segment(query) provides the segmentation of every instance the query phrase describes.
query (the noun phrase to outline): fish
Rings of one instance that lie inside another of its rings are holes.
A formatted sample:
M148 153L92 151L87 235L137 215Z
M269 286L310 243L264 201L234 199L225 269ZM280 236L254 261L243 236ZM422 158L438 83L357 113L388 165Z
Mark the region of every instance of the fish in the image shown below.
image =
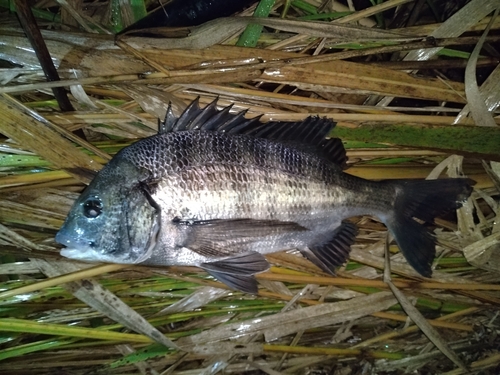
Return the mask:
M256 0L233 0L228 2L227 0L212 0L208 2L205 0L174 0L166 3L150 12L144 17L120 31L118 35L124 34L145 37L158 36L162 28L179 28L181 33L183 28L198 26L222 17L229 17L244 10L254 4Z
M383 222L392 234L407 262L424 277L431 277L436 240L425 223L432 223L435 217L461 206L471 194L473 181L467 178L449 178L433 180L366 180L345 172L347 159L341 139L327 137L336 124L332 119L311 116L300 122L273 121L264 123L258 117L247 119L244 111L232 114L230 105L218 110L217 99L202 109L197 98L179 116L175 116L170 105L164 120L160 122L158 134L142 139L119 151L95 177L73 205L55 240L64 246L60 253L64 257L81 261L156 266L197 266L231 288L243 292L258 293L258 285L255 275L269 269L269 264L264 255L285 250L296 250L326 273L334 275L336 269L348 260L351 247L359 231L351 218L362 215L371 215Z

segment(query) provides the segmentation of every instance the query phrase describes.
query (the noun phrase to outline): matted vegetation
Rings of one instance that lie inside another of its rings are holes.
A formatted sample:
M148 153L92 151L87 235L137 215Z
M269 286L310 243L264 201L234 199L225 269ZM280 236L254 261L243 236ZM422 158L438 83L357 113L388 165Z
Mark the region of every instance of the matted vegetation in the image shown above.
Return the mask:
M499 310L500 232L500 132L497 108L500 101L499 35L498 1L474 0L464 2L392 0L367 3L348 1L355 9L328 0L262 1L254 19L254 6L233 17L220 19L190 29L156 31L156 37L125 34L115 39L111 34L143 16L146 4L137 1L61 2L48 0L35 4L34 15L62 80L47 82L30 45L6 1L0 1L0 82L0 363L1 374L272 374L461 374L470 373L497 374L500 370ZM197 268L162 268L85 264L61 259L54 237L74 200L96 172L121 148L156 132L157 119L163 117L169 101L178 113L197 96L203 106L218 96L220 107L233 103L233 111L248 110L247 116L262 115L263 120L297 121L311 115L326 116L339 122L331 135L343 138L349 155L350 173L370 179L429 178L466 176L477 181L471 198L455 213L438 219L432 228L438 239L438 254L432 279L424 279L408 266L382 224L370 216L355 218L360 230L348 264L338 271L338 277L330 277L296 253L277 253L268 257L273 269L258 276L259 295L248 295L230 290ZM61 111L51 89L65 87L74 111ZM385 247L391 254L391 277L383 275Z

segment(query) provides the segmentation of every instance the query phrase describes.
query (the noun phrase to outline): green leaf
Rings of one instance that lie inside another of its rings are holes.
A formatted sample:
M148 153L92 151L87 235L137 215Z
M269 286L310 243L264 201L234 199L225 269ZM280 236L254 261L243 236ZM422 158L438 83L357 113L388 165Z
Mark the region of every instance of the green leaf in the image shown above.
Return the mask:
M250 47L255 47L260 36L263 28L264 27L260 25L251 24L246 27L245 31L241 34L236 44L237 46ZM256 17L268 17L271 10L276 0L261 0L256 9L253 16Z
M162 356L170 353L174 351L170 349L158 344L153 344L148 346L133 353L129 354L118 360L113 362L108 366L111 368L116 368L127 365L131 365L140 362L145 361L149 359Z

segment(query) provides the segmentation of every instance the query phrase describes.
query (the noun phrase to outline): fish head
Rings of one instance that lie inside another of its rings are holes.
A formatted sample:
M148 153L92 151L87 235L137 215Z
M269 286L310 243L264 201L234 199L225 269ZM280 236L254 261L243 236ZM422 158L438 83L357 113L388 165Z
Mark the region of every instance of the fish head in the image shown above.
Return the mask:
M61 251L61 255L68 258L90 262L100 262L130 264L139 263L149 258L156 243L160 226L160 214L150 195L145 184L148 178L149 172L125 160L112 159L98 174L73 205L63 225L55 237L56 241L67 247Z

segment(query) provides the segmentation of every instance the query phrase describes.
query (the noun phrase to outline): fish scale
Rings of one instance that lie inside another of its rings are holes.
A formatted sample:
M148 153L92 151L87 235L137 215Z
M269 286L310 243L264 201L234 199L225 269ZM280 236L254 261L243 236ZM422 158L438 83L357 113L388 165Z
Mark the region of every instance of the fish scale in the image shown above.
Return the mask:
M240 180L227 178L232 175L211 167L197 167L166 178L158 187L154 197L162 202L162 207L168 207L169 215L186 220L190 219L201 220L241 218L280 220L288 221L295 220L300 217L306 220L311 218L310 212L328 211L324 217L331 216L332 197L328 193L323 182L303 182L285 173L278 171L261 171L251 168L240 174L245 177ZM279 190L270 187L279 185ZM231 166L224 166L225 169L231 169Z
M155 177L161 179L156 194L163 203L163 208L189 200L189 207L198 207L198 210L187 209L195 220L242 218L291 220L301 215L305 220L312 218L311 211L316 215L326 212L321 218L338 223L344 218L336 218L332 210L339 208L346 204L344 197L348 193L344 191L335 178L340 172L339 167L327 163L315 155L306 153L265 140L242 136L237 138L218 133L199 132L188 134L197 148L190 148L190 154L180 151L175 153L161 152L175 148L181 148L182 143L177 139L186 139L186 133L173 133L153 139L163 145L152 148L161 155L176 155L161 162L171 168L157 170ZM127 151L136 164L146 159L132 148ZM174 216L185 217L179 213L186 210L182 205L172 211ZM194 193L200 189L213 194L202 197ZM236 210L235 206L246 206L246 211ZM226 155L226 149L237 150L231 155ZM223 207L227 207L237 215L234 217ZM241 154L251 155L245 159L236 157ZM207 202L211 207L198 205L202 201ZM139 151L151 149L147 147L140 147ZM204 155L192 159L191 155Z
M435 237L416 218L430 222L439 214L459 207L472 191L471 181L465 178L428 181L370 181L352 176L343 171L346 159L342 143L335 139L324 139L335 124L330 120L310 117L301 122L260 124L256 119L247 120L240 114L231 114L228 107L218 112L215 101L202 110L196 100L177 118L169 109L157 135L140 140L119 152L98 174L75 203L55 240L66 246L60 254L73 259L158 266L181 265L199 266L232 288L251 293L257 293L255 274L266 270L270 267L263 255L282 250L296 249L325 272L331 273L346 261L357 233L356 225L344 219L360 215L376 215L391 231L406 259L421 275L430 276L435 250Z

